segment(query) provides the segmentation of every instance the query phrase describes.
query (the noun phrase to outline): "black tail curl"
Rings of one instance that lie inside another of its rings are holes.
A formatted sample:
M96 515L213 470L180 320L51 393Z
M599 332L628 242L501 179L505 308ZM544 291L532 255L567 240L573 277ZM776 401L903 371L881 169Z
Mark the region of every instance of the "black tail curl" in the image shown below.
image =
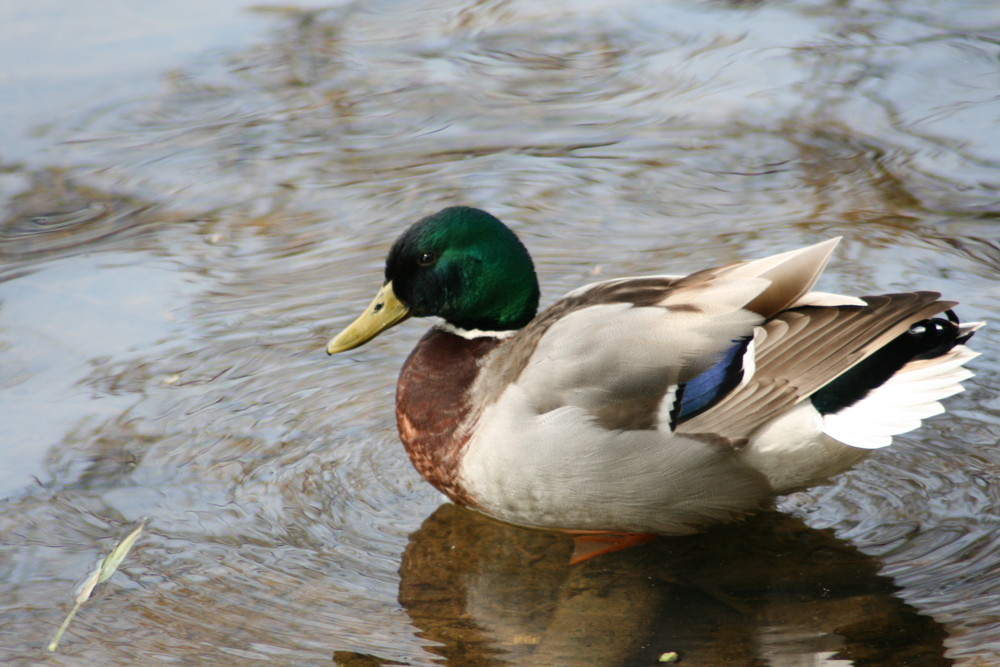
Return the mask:
M932 359L944 355L956 346L964 343L973 335L973 331L962 333L959 319L952 309L944 312L947 318L938 317L926 319L915 323L905 332L813 394L811 400L815 408L822 414L835 413L860 401L870 392L883 384L905 365L914 360Z

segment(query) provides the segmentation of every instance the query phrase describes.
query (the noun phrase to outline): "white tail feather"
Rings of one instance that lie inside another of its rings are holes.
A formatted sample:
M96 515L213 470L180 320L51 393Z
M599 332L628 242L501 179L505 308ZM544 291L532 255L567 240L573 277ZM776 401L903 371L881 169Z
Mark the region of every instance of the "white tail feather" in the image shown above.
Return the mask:
M844 444L865 449L881 448L891 444L893 436L919 428L922 420L945 411L939 400L963 391L962 382L974 375L962 365L979 355L961 344L938 358L910 362L883 384L872 391L860 401L838 412L823 416L823 432Z

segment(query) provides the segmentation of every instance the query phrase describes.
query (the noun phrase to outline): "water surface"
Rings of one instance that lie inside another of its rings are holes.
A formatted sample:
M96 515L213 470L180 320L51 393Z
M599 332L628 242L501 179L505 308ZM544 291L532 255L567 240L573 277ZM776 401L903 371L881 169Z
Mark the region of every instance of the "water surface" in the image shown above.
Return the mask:
M987 665L1000 661L1000 521L996 326L977 335L976 376L942 415L826 486L780 500L782 512L682 540L666 540L569 569L564 538L504 526L450 506L412 470L396 438L392 409L394 375L423 328L413 321L357 351L327 360L322 347L372 297L388 245L406 224L447 204L483 206L512 224L534 254L546 302L593 277L684 271L784 250L838 235L845 237L821 287L862 294L924 288L955 296L964 319L998 319L1000 135L996 130L1000 12L992 2L627 2L360 2L315 9L222 9L210 20L173 12L163 39L123 15L107 58L85 69L77 56L99 18L52 0L67 39L52 44L48 69L20 65L4 84L0 235L0 429L3 433L0 472L0 656L12 664L453 664L646 664L673 649L690 665ZM83 608L55 656L43 650L68 608L75 583L143 516L149 525L119 573ZM13 12L2 29L12 36L39 32L40 16ZM68 95L65 78L89 93Z

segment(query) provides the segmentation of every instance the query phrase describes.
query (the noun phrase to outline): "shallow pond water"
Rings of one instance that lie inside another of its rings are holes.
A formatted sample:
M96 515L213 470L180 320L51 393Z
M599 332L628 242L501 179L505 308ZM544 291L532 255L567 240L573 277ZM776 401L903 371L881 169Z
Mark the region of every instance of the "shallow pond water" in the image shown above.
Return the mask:
M515 227L535 257L546 302L595 276L674 273L784 250L838 235L845 237L820 287L855 294L933 288L961 301L962 318L996 320L1000 311L1000 100L1000 10L992 0L823 2L367 1L306 10L222 2L211 19L178 11L144 22L122 14L121 39L83 66L80 45L96 49L86 5L51 1L66 37L30 69L4 80L0 189L0 495L0 659L11 664L643 665L675 650L688 665L990 665L1000 663L1000 408L996 324L976 335L976 376L941 415L826 486L778 500L780 512L690 538L669 539L569 568L565 537L508 527L446 504L411 468L396 437L391 402L397 370L424 327L412 321L358 351L327 359L323 344L368 303L390 241L415 218L455 202L485 207ZM149 524L121 569L84 605L55 655L43 649L70 606L75 584L144 516ZM23 37L40 31L40 15L9 10L3 32Z

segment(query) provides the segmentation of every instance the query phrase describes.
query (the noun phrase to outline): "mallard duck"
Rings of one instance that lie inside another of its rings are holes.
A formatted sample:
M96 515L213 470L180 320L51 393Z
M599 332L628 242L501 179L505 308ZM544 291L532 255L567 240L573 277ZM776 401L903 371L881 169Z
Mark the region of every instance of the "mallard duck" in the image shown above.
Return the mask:
M963 344L982 323L959 323L950 302L929 291L856 297L811 291L839 239L767 257L678 276L661 275L607 280L577 288L537 315L539 288L530 254L512 231L494 216L475 208L451 207L416 222L398 238L387 255L384 284L364 313L328 343L328 354L349 351L409 317L439 317L405 361L397 383L396 418L400 437L417 471L453 501L516 525L573 531L679 535L752 513L773 497L825 481L943 409L938 400L963 390L959 383L973 374L962 366L977 355Z

